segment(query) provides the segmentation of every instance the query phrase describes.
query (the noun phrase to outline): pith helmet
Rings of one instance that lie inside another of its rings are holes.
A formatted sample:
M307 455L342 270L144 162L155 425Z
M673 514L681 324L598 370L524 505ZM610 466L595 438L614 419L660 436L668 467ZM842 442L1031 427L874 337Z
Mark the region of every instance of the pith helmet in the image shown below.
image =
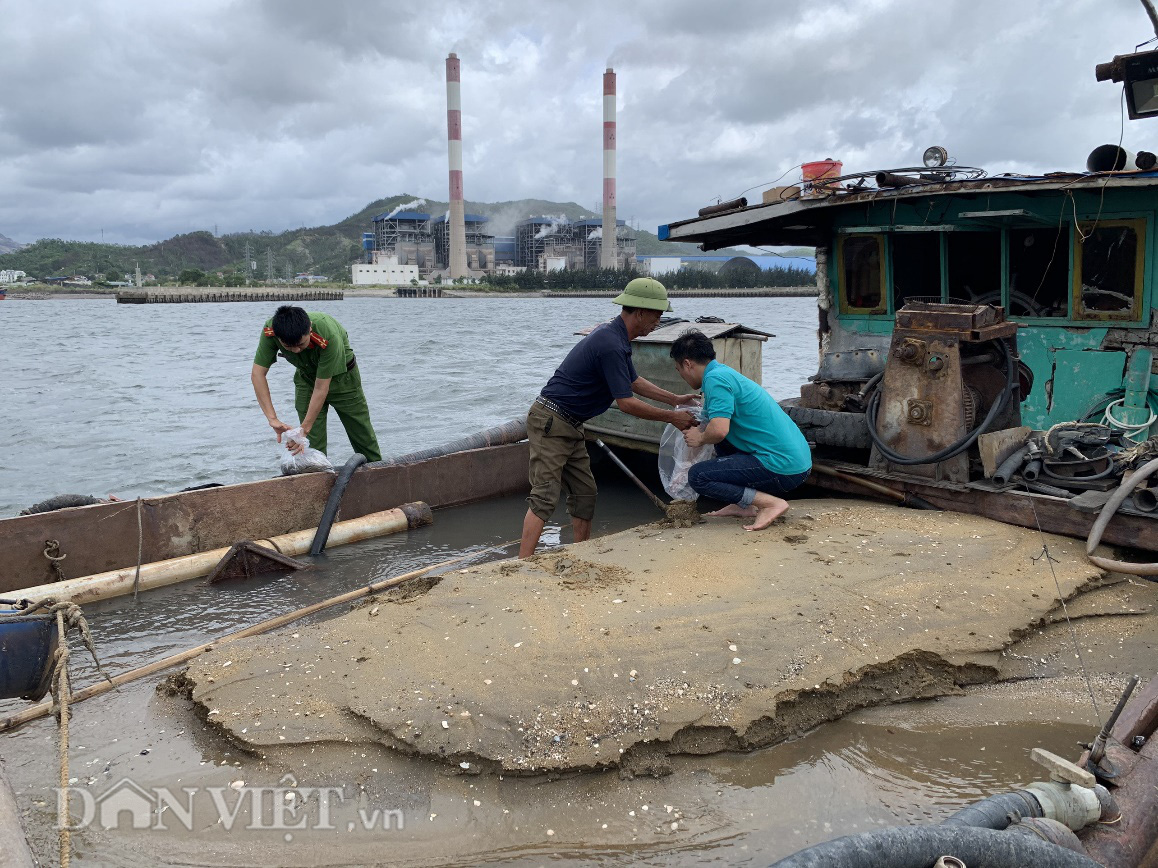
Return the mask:
M614 299L614 303L625 306L671 312L672 308L668 300L666 289L660 282L652 278L641 277L631 280L626 286L622 293Z

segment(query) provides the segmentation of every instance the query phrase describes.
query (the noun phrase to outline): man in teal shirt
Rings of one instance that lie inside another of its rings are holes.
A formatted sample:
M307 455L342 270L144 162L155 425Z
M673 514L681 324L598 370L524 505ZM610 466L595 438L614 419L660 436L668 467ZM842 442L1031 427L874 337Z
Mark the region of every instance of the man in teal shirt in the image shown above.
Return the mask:
M263 326L250 377L259 405L280 442L284 433L292 428L279 419L274 408L267 380L268 369L280 355L295 367L295 409L310 446L324 453L327 448L327 416L329 407L334 407L355 451L371 462L381 460L380 449L372 426L356 360L346 331L337 320L325 313L304 311L301 307L282 305ZM304 447L290 445L290 452L300 452Z
M711 340L695 328L680 335L669 350L679 375L692 389L703 389L705 428L692 427L683 433L689 447L715 443L717 457L691 466L688 482L697 493L729 505L709 515L754 518L744 529L752 531L766 528L789 508L782 496L801 485L809 476L812 466L810 449L800 429L761 386L717 361Z

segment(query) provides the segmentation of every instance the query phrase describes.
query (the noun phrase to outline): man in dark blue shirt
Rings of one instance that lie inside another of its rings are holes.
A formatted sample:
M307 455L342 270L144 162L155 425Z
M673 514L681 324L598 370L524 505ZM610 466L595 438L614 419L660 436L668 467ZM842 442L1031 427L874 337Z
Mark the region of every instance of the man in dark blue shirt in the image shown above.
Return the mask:
M572 349L532 405L527 420L530 460L529 473L531 488L521 539L520 558L533 555L544 526L556 507L563 488L568 491L567 504L576 543L589 539L597 492L582 428L583 423L607 410L613 401L621 411L637 417L669 423L684 431L695 422L690 412L658 409L635 395L674 406L687 398L663 389L636 374L631 358L631 340L653 332L663 312L671 310L665 287L652 278L635 278L613 302L624 307L619 317L599 325Z

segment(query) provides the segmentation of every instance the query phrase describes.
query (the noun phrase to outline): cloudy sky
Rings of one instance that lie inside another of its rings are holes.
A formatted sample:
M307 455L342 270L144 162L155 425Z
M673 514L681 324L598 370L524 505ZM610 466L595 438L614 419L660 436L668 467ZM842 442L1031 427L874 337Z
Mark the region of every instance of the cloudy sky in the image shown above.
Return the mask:
M447 198L444 58L453 50L462 60L466 197L484 202L533 197L597 206L601 192L601 72L611 64L619 74L619 214L646 228L692 215L701 206L771 181L807 159L842 158L847 171L913 165L928 144L944 144L960 164L1019 173L1081 168L1091 147L1120 138L1119 86L1094 81L1093 66L1154 36L1139 0L591 0L578 4L514 0L420 3L381 0L56 0L0 0L0 232L26 244L42 236L141 244L190 230L274 230L336 222L381 197L402 193ZM1126 121L1125 146L1158 149L1158 121Z

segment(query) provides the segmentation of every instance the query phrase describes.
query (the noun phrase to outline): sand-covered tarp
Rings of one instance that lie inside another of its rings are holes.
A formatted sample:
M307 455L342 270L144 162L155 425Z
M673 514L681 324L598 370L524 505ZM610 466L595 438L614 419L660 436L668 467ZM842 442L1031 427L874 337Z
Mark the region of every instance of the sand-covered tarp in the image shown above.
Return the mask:
M855 501L817 500L795 502L786 519L765 531L747 534L735 519L712 519L689 528L643 527L534 557L450 572L424 593L382 598L323 624L248 640L199 657L186 672L193 701L231 738L258 753L281 745L365 740L442 759L465 772L535 773L617 766L628 772L662 773L667 755L753 748L775 743L859 707L943 695L996 677L993 655L1057 612L1060 601L1101 578L1078 542L955 513L922 512ZM1040 558L1046 540L1053 559Z

